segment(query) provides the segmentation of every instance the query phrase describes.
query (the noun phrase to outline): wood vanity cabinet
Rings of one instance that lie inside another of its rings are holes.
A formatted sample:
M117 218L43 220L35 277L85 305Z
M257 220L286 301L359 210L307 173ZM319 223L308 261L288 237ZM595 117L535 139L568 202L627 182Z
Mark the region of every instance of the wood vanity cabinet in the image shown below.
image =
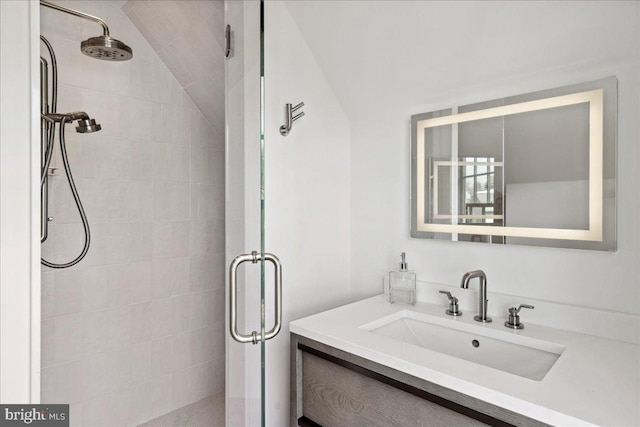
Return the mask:
M515 425L522 426L540 426L545 424L443 387L292 333L291 338L291 407L290 426L359 427L478 426L484 425L503 426Z

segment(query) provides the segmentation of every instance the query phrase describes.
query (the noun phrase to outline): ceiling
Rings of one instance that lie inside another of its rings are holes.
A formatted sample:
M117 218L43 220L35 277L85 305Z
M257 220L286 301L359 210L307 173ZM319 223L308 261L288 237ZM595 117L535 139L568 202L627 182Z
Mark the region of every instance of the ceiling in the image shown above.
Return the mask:
M587 67L639 55L638 2L594 1L584 2L514 1L435 1L289 0L284 2L347 116L352 120L374 116L385 111L448 106L452 98L472 102L479 101L468 94L480 94L485 87L507 88L510 79L520 83L541 74L557 73L559 67ZM224 26L224 1L130 0L122 8L156 51L212 125L220 131L224 129L224 61L222 53ZM268 43L269 27L267 2L266 38ZM546 89L532 84L532 89ZM570 80L557 85L576 83ZM507 91L500 96L515 95Z
M477 89L478 84L494 84L500 88L505 76L525 76L553 70L560 64L581 64L638 55L638 2L613 2L449 1L340 1L285 1L286 5L347 115L353 120L374 114L383 109L394 109L443 102L453 94L462 94ZM267 38L269 29L267 20L266 27Z

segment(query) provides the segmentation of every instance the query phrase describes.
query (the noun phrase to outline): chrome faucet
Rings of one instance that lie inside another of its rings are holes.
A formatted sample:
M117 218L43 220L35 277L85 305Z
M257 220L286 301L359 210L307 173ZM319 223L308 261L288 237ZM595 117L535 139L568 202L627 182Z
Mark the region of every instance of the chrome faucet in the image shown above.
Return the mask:
M493 320L487 316L487 310L488 302L486 293L487 291L487 285L486 274L481 270L474 270L464 274L461 281L461 288L468 289L469 281L474 278L479 278L480 284L479 294L478 315L474 316L474 320L485 323L491 322Z

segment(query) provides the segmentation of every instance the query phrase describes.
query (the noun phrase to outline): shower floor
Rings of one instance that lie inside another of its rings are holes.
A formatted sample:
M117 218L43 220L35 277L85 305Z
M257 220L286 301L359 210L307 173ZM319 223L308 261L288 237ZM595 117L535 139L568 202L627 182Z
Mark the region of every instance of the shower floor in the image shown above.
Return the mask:
M202 400L181 408L140 425L139 427L181 427L185 426L192 427L223 427L225 423L225 412L224 405L225 397L223 392L210 396Z

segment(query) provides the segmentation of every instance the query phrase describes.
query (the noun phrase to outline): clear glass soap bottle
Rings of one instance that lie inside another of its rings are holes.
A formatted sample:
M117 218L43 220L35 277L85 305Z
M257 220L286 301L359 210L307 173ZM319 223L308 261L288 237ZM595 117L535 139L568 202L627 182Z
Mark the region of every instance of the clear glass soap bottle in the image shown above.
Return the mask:
M408 270L408 265L405 260L405 253L403 252L401 256L400 270L394 270L389 272L389 299L390 303L398 303L415 305L416 301L416 273Z

